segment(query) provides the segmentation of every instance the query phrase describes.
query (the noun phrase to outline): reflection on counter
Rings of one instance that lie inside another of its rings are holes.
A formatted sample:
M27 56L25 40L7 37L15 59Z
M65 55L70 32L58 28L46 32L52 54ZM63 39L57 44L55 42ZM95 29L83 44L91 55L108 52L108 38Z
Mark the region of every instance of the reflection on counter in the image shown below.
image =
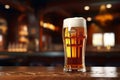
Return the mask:
M117 68L115 67L91 67L91 74L92 72L91 76L94 77L117 77L118 73L117 75Z

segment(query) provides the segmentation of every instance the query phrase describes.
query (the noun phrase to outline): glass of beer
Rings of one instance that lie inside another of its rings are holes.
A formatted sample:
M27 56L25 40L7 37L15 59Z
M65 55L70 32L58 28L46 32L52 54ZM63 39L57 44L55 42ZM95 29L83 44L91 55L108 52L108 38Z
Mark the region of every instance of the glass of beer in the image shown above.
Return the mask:
M64 19L63 24L62 34L64 47L64 57L65 55L64 59L65 57L64 64L64 71L77 71L84 72L86 71L85 64L85 51L86 41L87 35L86 24L86 20L82 17L75 17L71 18L68 18Z

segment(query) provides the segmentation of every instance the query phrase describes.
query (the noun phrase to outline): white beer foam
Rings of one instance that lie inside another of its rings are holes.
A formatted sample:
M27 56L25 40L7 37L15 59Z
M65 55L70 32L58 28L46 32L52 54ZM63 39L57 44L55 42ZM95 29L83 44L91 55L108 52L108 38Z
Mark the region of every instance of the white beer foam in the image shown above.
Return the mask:
M67 18L63 20L63 28L68 27L85 27L86 29L86 20L82 17L74 17L72 18Z

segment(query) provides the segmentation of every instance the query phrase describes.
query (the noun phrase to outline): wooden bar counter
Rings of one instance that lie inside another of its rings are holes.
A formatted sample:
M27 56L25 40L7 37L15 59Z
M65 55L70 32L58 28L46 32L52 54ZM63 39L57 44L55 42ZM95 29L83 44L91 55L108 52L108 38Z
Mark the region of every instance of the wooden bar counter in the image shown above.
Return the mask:
M81 73L83 72L63 72L63 67L39 67L41 66L37 67L26 67L20 66L22 67L0 67L0 80L120 80L120 68L118 67L87 67L87 72Z

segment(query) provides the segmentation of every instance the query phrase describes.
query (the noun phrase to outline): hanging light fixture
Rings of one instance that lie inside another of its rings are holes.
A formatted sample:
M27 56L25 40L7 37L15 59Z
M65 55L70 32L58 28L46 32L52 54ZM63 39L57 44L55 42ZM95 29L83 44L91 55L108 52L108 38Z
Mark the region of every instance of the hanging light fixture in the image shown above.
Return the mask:
M100 12L95 18L95 20L99 21L101 24L102 25L104 26L106 21L110 21L113 20L113 15L111 15L111 14L107 12L106 7L105 5L101 5L100 8ZM110 8L110 5L109 6Z

